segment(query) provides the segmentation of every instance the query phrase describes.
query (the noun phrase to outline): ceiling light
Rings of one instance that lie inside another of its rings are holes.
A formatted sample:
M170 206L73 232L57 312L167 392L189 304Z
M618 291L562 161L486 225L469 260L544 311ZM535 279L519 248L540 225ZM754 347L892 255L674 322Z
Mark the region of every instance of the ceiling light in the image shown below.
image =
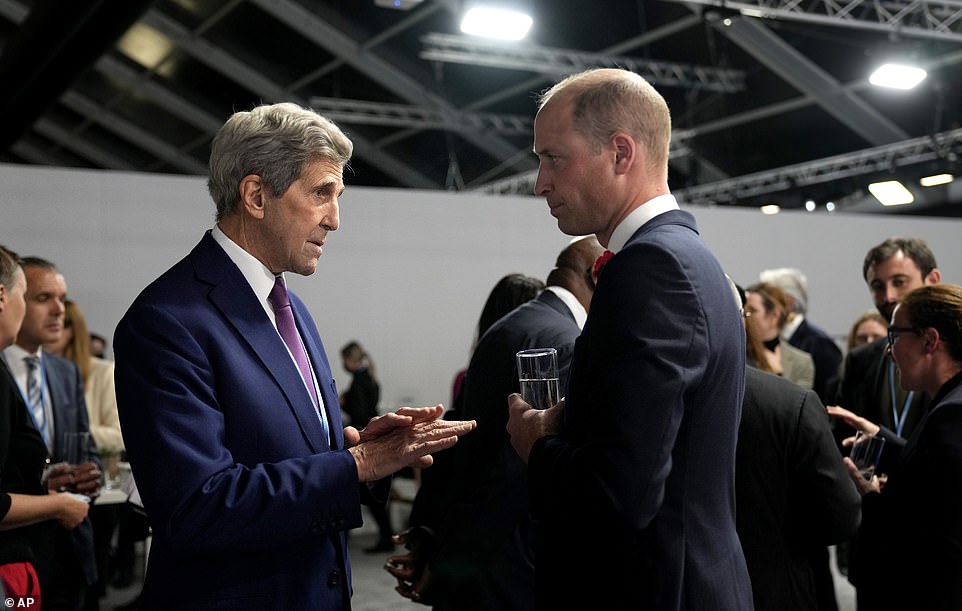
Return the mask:
M892 206L909 204L914 201L914 196L903 184L898 181L884 181L868 185L868 189L873 196L884 206Z
M920 185L924 187L931 187L950 183L954 180L954 176L952 174L944 173L924 177L920 179Z
M374 0L374 4L379 7L388 8L399 10L409 10L422 2L424 0Z
M809 212L813 212L816 208L816 203L812 200L810 199L805 202L805 209Z
M517 10L497 7L476 5L470 8L464 16L460 26L461 31L466 34L506 40L520 40L525 36L533 23L532 17Z
M779 205L775 204L767 204L769 205L764 205L759 208L761 212L766 215L774 215L779 213L781 209Z
M825 205L826 210L829 212L834 212L836 208L836 204L832 201L828 201Z
M908 90L913 88L926 78L927 73L924 69L908 65L894 64L884 64L873 72L869 78L869 82L875 86L893 88L897 89Z

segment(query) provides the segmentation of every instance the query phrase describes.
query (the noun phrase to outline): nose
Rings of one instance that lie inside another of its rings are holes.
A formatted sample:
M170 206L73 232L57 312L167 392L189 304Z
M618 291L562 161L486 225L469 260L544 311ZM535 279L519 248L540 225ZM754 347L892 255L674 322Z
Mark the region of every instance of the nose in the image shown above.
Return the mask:
M336 231L339 226L339 206L338 199L336 196L330 204L329 211L324 216L321 221L321 226L328 231Z
M898 290L891 284L886 284L885 289L885 303L894 303L898 301L900 296Z
M534 194L540 196L545 196L550 192L549 181L544 170L544 164L539 164L538 172L534 186Z

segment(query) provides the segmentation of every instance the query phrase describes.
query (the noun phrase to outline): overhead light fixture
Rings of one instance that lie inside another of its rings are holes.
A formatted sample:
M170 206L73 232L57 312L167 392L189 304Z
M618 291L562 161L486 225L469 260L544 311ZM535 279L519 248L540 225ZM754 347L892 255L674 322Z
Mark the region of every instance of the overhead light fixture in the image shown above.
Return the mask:
M816 210L816 204L814 200L809 199L805 203L805 208L808 212L812 212Z
M944 173L924 177L920 179L920 185L924 187L929 187L947 184L953 182L954 178L953 174Z
M891 206L911 204L914 200L912 193L898 180L879 182L868 185L869 192L884 206Z
M904 90L910 90L917 86L920 82L926 78L927 73L924 69L908 65L887 63L876 69L869 77L869 82L875 86L899 89Z
M836 205L833 201L830 201L826 202L825 207L826 211L830 212L834 212L836 209Z
M423 0L374 0L374 4L379 7L387 8L406 11L422 3Z
M766 215L773 215L778 214L781 210L780 206L776 204L767 204L769 205L764 205L759 208L761 212Z
M533 23L532 17L521 10L495 3L477 3L470 6L463 18L460 27L461 31L466 34L504 40L519 40L525 37Z

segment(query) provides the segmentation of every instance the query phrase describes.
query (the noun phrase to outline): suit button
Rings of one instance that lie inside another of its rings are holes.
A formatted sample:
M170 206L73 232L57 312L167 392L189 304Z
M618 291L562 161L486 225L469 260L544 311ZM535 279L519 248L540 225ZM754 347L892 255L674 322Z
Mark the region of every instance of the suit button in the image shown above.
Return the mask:
M329 587L337 587L340 583L340 573L336 570L332 570L328 576L327 583Z

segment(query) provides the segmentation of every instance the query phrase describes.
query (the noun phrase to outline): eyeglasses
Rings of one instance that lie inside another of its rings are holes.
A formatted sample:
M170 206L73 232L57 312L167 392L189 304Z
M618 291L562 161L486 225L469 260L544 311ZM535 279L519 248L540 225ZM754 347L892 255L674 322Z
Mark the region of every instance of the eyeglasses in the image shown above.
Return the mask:
M888 345L890 346L894 345L896 339L899 334L908 333L918 333L918 329L911 327L906 327L890 326L887 331L887 337Z

